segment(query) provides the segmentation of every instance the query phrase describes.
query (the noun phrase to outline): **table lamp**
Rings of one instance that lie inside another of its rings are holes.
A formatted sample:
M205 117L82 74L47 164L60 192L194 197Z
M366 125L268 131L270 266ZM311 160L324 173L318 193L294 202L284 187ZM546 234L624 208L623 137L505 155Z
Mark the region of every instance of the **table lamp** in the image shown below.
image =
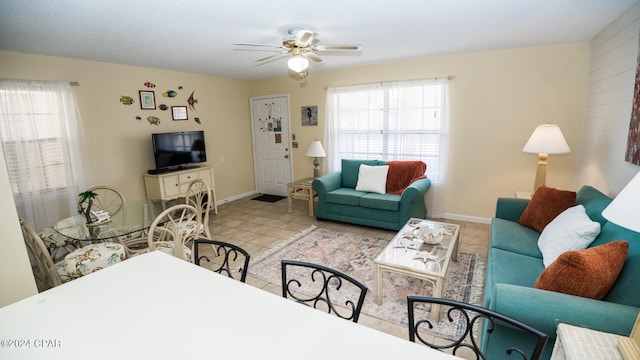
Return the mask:
M318 158L327 157L320 141L314 140L310 145L305 155L305 156L310 157L315 157L313 164L314 164L314 178L318 178L320 176L319 163Z
M533 189L534 193L540 186L546 185L546 173L547 161L549 154L560 154L569 153L570 149L559 127L558 126L547 122L547 123L537 126L522 150L527 153L538 153L538 164Z

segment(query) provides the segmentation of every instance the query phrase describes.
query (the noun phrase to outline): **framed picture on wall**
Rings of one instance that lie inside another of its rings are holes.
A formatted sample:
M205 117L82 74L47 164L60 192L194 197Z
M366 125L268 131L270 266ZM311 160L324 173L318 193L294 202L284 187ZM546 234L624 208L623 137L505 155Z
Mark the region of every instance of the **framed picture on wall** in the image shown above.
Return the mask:
M174 121L179 120L186 120L188 119L187 108L186 106L173 106L171 107L172 111L172 116Z
M318 121L317 106L302 106L301 109L301 114L302 124L303 126L316 125L318 124Z
M154 110L156 109L155 100L155 96L153 91L145 91L141 90L139 91L140 101L140 105L141 109Z

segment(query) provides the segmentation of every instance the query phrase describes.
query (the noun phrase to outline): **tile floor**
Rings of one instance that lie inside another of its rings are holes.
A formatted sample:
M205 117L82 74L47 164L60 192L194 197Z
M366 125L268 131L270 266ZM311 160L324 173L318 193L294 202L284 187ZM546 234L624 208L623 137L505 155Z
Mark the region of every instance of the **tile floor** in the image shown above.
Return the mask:
M307 201L293 199L292 213L288 213L287 200L285 199L272 203L251 200L254 195L239 200L219 205L219 215L211 214L210 219L211 232L214 239L233 243L245 249L250 253L252 258L257 258L270 248L312 225L334 230L358 233L390 239L395 235L395 231L377 229L328 221L318 221L308 214ZM448 220L443 221L461 224L460 245L460 252L474 253L486 256L488 247L489 225L476 223ZM405 339L408 338L406 327L377 319L363 314L358 323ZM281 296L281 286L276 285L248 276L246 283Z

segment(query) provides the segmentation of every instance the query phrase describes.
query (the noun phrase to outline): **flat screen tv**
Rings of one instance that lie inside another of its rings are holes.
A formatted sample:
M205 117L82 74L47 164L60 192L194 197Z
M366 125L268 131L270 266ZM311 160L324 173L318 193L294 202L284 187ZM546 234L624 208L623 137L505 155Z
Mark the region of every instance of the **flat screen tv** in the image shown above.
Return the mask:
M167 170L176 170L190 167L194 164L200 163L206 161L206 153L204 131L186 131L180 132L156 133L152 134L152 140L155 163L157 171Z

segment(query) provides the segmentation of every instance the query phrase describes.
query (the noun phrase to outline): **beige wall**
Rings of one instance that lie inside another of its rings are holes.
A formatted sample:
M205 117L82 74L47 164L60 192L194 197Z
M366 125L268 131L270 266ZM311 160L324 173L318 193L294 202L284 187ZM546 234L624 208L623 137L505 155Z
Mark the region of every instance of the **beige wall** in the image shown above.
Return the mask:
M589 184L612 196L616 195L640 169L639 166L625 162L625 153L629 128L634 88L634 80L636 72L640 26L640 3L638 3L593 39L590 44L591 56L588 80L588 92L586 102L582 147L577 181L577 185Z
M209 164L215 167L218 197L222 199L230 199L255 191L248 98L254 96L289 93L291 102L291 132L297 136L300 146L292 152L294 178L312 175L312 160L303 156L309 144L315 138L323 140L325 91L326 86L378 81L454 75L450 88L451 100L451 155L449 165L449 197L447 203L447 216L481 220L492 217L496 196L512 196L515 190L529 190L532 186L536 161L535 155L522 153L521 149L536 125L549 121L560 125L573 151L568 155L552 156L549 162L548 185L571 189L575 182L577 150L579 146L580 125L584 104L588 43L562 45L451 55L329 71L312 71L304 82L285 77L249 82L184 73L62 58L0 52L0 77L79 81L81 85L75 90L84 124L87 186L103 183L117 186L129 200L144 198L143 172L153 167L150 139L151 132L204 129L207 135ZM160 96L163 91L183 86L179 99L184 105L189 92L194 89L198 104L189 121L171 121L169 112L139 110L138 92L146 81L156 83L156 103L177 104ZM319 126L303 126L300 121L300 108L306 105L319 105ZM129 95L136 99L135 105L125 106L119 102L120 95ZM145 119L150 114L161 116L159 127L149 125ZM191 118L198 115L204 124L198 125ZM135 121L136 114L142 116L142 121Z
M255 188L253 169L248 82L202 75L72 59L5 52L0 52L0 77L20 79L78 81L80 86L74 88L84 128L84 155L86 187L103 184L113 186L120 190L127 200L145 199L143 174L155 167L153 157L150 134L156 132L205 130L208 165L214 166L217 195L219 199L228 199L238 195L253 192ZM170 111L140 110L138 90L155 90L156 105L161 104L187 106L186 100L193 90L198 101L195 105L196 111L189 110L188 121L173 121ZM135 103L129 106L120 103L120 95L127 95L135 99ZM179 92L177 98L163 98L162 93L170 89ZM150 125L146 118L151 115L160 117L160 126ZM147 89L144 85L145 81L156 84L155 88ZM200 118L201 124L194 122L196 116ZM136 116L141 116L141 121L136 120Z
M522 148L537 125L549 121L560 126L572 151L569 155L550 156L547 185L570 190L574 187L585 93L585 84L589 51L586 43L571 44L451 55L328 71L311 70L306 81L296 81L287 77L253 81L250 85L250 96L289 93L292 119L291 132L297 135L301 147L293 150L294 178L312 175L312 160L303 156L309 144L314 138L324 140L325 86L363 83L378 81L434 77L450 75L456 77L450 83L451 111L451 138L449 164L449 193L446 217L486 221L494 214L496 197L513 196L515 190L531 190L537 162L536 155L522 153ZM319 126L301 126L300 108L306 105L319 105Z
M0 52L0 78L67 81L79 81L81 86L74 88L84 128L84 155L86 187L100 184L111 185L121 190L127 200L145 199L143 174L154 165L150 136L154 132L205 130L208 164L214 167L218 200L230 199L255 191L250 123L248 82L243 81L185 73L53 57L4 52ZM0 285L3 290L0 296L0 307L37 292L23 242L9 186L3 159L1 164L0 191L2 195L2 234L0 241L3 251L0 273ZM140 110L137 90L145 90L143 82L155 82L156 104L187 105L186 100L193 89L198 100L195 112L189 111L189 121L172 121L169 112ZM119 100L121 95L132 96L136 102L130 106L122 105ZM174 99L162 98L162 92L170 89L178 91L178 97ZM151 126L145 118L150 115L161 117L160 126ZM202 125L193 122L194 115L201 119ZM139 115L142 121L134 119Z

